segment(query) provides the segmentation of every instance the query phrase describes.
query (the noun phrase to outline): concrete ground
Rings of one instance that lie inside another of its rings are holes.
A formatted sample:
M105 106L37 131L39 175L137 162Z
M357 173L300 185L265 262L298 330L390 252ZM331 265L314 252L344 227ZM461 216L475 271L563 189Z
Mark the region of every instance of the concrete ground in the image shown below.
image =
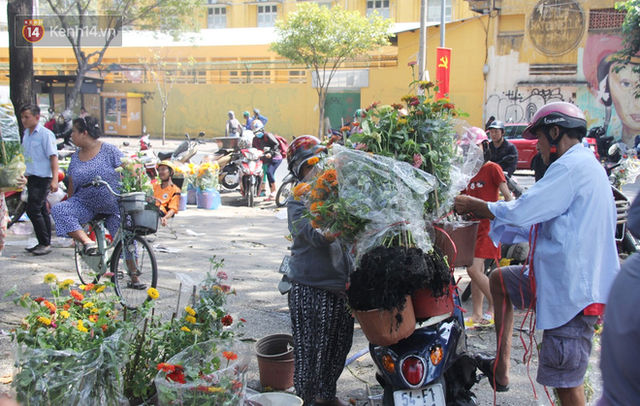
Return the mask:
M164 315L185 305L191 288L185 285L180 296L180 279L200 277L208 269L210 257L214 255L225 260L225 271L230 274L230 285L237 290L237 295L229 298L228 308L233 317L247 319L242 338L250 344L270 334L290 332L287 300L276 290L280 277L277 270L289 244L285 238L288 234L285 209L277 209L274 203L259 200L256 207L248 208L238 192L222 192L222 206L216 210L203 210L190 206L176 217L172 226L177 235L177 239L166 229L161 229L153 240L160 271L158 306ZM72 248L62 246L67 244L62 240L55 240L53 253L43 257L34 257L23 249L34 244L35 238L30 232L30 222L16 224L9 232L7 245L0 260L2 279L0 286L0 392L8 390L12 371L10 330L17 326L23 314L21 309L2 296L15 284L21 293L29 292L33 295L45 295L49 289L42 283L44 273L53 272L63 279L71 278L77 281ZM495 405L551 405L543 387L534 383L537 366L536 342L531 343L528 332L529 324L522 325L523 314L518 314L516 326L523 329L514 332L514 349L512 357L511 391L497 394ZM344 399L353 399L357 405L378 405L375 395L381 393L375 378L375 370L370 357L366 354L355 361L344 371L338 383L338 395ZM495 334L493 329L468 331L469 352L484 351L493 353L495 348ZM474 388L480 405L494 405L494 393L484 378ZM600 387L598 362L599 352L594 351L588 378L598 392ZM260 387L257 360L253 355L248 375L250 388L259 391ZM357 324L350 356L368 347L368 343ZM459 268L456 273L462 288L469 282L465 270ZM534 348L530 363L525 362L525 346ZM207 143L202 153L211 152L216 148ZM167 152L171 148L159 148L154 140L154 148ZM470 299L463 306L470 310ZM108 140L117 145L122 140ZM540 335L535 333L535 337L539 343Z

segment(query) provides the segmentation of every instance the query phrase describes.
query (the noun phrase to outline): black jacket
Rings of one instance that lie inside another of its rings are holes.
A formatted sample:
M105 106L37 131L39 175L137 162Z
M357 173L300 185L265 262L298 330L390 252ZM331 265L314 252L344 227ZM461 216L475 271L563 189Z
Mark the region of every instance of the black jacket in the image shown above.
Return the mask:
M515 171L517 167L518 157L518 152L515 146L511 143L505 139L503 139L503 143L497 149L492 141L489 144L491 151L491 161L496 163L500 165L504 172L507 172L508 176L512 176Z

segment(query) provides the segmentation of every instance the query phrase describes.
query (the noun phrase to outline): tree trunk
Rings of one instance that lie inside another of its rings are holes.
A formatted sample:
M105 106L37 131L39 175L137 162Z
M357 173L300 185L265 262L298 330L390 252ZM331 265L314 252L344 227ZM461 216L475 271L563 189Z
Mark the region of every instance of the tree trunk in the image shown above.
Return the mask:
M36 99L34 91L33 66L33 47L31 43L25 40L21 33L23 27L16 25L15 16L20 15L32 16L33 0L14 0L8 2L7 8L8 18L9 41L10 81L10 98L13 104L18 123L21 139L24 132L24 128L21 122L19 111L22 106L28 103L35 103Z
M88 71L84 63L79 63L76 72L76 77L74 85L67 99L65 112L69 112L68 113L71 118L75 107L76 101L81 90L85 75Z
M162 117L162 144L164 147L165 143L165 139L166 123L166 110L163 110Z
M318 137L320 140L324 140L324 123L325 105L326 95L326 91L324 88L319 90L319 120Z

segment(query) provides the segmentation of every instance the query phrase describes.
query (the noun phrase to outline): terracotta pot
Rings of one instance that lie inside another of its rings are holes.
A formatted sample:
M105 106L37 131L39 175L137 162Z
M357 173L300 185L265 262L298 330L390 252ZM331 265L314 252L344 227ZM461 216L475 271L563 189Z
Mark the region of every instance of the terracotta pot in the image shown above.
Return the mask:
M405 338L409 337L415 329L416 320L410 295L406 297L406 305L401 313L402 317L402 322L398 324L396 317L398 310L390 311L381 311L376 309L367 311L354 311L354 314L360 325L362 330L369 342L375 345L388 346L396 343Z
M449 265L453 267L467 267L472 265L475 252L475 248L479 222L454 223L437 223L433 225L443 230L448 235L446 235L436 228L435 244L439 247L448 258Z
M289 334L275 334L264 337L257 341L255 346L258 362L260 381L262 387L270 387L277 390L285 390L293 386L294 363L293 352L293 337Z
M446 314L452 314L454 307L453 300L453 296L449 293L437 298L433 296L432 291L427 288L416 291L412 296L412 300L415 316L418 320Z

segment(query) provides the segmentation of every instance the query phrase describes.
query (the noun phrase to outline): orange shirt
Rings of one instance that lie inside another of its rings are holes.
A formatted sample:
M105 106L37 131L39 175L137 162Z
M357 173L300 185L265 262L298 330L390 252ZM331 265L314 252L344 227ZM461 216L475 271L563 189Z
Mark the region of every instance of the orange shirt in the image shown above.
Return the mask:
M173 209L176 214L179 210L179 207L181 190L175 185L170 185L162 189L161 182L156 182L158 183L153 184L154 196L157 200L156 199L156 203L160 208L164 216L169 210Z

